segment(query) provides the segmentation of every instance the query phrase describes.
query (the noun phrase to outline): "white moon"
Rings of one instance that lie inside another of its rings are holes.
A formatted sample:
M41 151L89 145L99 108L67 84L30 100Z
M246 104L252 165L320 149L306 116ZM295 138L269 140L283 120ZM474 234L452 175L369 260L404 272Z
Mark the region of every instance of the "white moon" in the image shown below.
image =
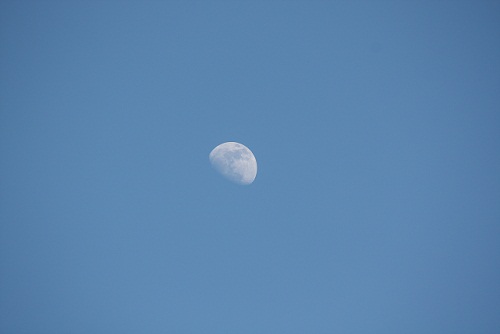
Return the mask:
M209 158L212 165L218 172L231 181L243 185L250 185L254 180L257 173L257 161L251 150L242 144L235 142L226 142L215 147L211 152Z

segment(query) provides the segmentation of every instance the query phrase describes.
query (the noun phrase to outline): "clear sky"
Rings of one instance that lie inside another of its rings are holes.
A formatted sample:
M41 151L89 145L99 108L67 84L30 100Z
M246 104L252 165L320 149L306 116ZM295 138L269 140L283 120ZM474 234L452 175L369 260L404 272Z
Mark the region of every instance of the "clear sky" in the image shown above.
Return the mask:
M0 1L0 333L31 333L499 333L500 320L500 3L496 1L50 1ZM230 183L213 170L207 157L213 148L226 141L242 142L254 152L259 168L255 182L247 187Z

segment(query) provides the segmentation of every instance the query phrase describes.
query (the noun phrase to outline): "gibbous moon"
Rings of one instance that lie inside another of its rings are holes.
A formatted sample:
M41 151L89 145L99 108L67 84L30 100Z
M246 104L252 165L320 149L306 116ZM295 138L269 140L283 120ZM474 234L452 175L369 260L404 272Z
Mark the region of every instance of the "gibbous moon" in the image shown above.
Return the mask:
M251 150L242 144L235 142L226 142L215 147L211 152L209 156L209 159L213 167L222 175L233 182L242 185L250 185L254 180L257 173L257 161Z

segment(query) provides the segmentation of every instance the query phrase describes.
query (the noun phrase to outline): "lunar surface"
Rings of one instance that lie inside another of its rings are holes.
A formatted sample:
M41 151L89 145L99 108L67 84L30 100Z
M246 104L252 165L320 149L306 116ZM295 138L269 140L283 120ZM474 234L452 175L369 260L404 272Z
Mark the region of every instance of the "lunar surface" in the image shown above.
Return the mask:
M242 144L235 142L226 142L215 147L210 153L209 158L212 165L219 173L232 182L242 185L250 185L254 180L257 173L257 161L251 150Z

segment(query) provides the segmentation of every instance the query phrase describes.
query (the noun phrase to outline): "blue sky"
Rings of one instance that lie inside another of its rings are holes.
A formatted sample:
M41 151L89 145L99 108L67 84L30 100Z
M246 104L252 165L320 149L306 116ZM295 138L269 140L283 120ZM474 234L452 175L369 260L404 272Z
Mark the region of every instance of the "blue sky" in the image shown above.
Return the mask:
M176 1L1 1L0 16L0 333L497 333L500 326L500 28L500 4L494 1L248 1L194 2ZM207 156L217 144L237 140L252 149L260 167L254 184L242 187L228 182L211 168Z

